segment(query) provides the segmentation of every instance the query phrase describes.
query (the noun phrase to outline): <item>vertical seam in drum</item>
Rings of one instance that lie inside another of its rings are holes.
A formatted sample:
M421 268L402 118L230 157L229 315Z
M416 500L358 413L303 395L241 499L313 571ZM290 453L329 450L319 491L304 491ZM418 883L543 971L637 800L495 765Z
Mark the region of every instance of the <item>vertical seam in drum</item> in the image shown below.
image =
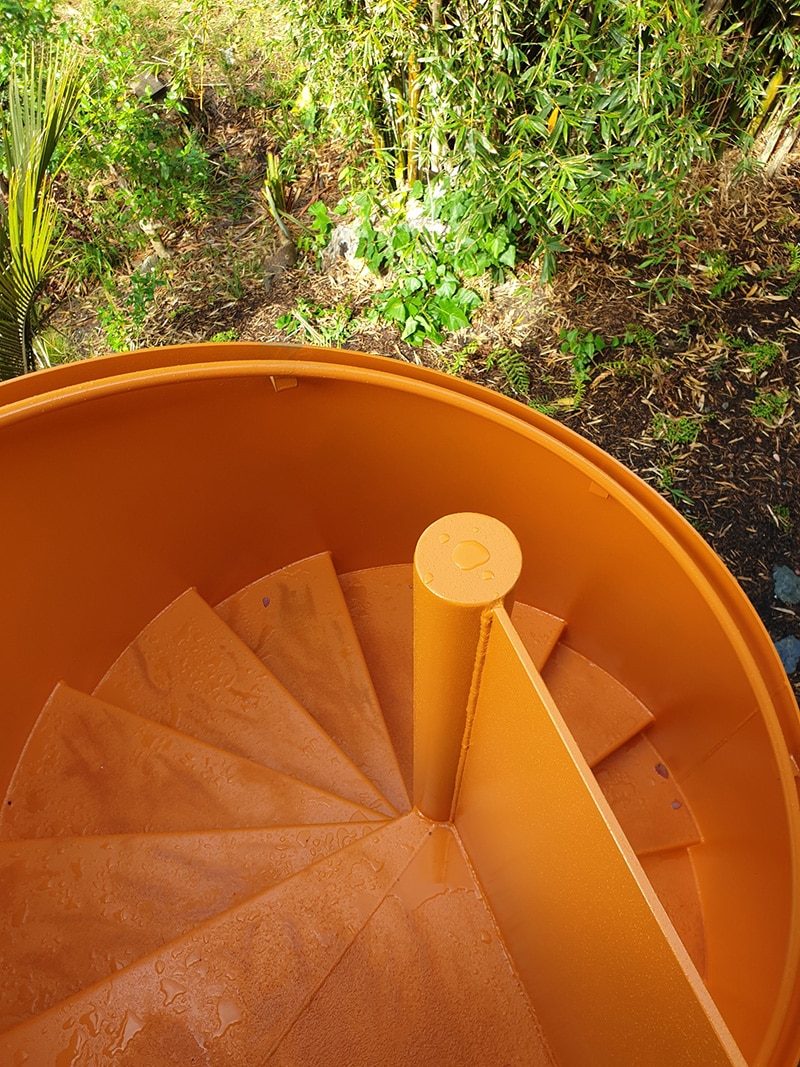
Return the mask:
M475 716L492 624L494 617L494 604L481 612L480 627L471 682L467 704L465 722L453 793L450 815L450 823L454 820L462 783L466 760L471 741L472 730Z

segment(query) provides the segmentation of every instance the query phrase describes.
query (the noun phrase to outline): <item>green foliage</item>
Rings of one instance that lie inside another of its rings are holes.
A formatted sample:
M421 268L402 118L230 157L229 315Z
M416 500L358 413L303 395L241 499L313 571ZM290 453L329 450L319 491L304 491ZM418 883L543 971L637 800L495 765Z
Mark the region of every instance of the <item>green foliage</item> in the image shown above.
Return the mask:
M499 282L515 264L516 248L511 235L512 225L493 223L468 194L449 190L447 183L425 189L419 181L411 188L411 197L396 197L393 211L386 211L376 199L364 193L355 197L359 243L356 253L375 274L389 274L391 284L373 300L376 315L399 326L402 338L415 346L428 339L440 344L445 333L469 327L472 312L481 304L481 297L469 283L485 273Z
M783 533L787 533L791 531L793 524L791 512L787 506L779 504L775 504L771 506L767 504L767 508L772 516L779 530Z
M0 127L8 188L7 202L0 201L0 377L6 378L36 369L37 299L46 280L56 267L59 248L57 211L52 192L52 173L57 146L75 110L82 86L82 70L57 47L38 53L31 48L13 69L9 83L7 107L0 114Z
M154 299L156 289L166 283L156 269L145 272L133 274L126 286L122 287L107 282L106 291L108 306L98 311L98 318L105 331L108 344L113 351L126 351L135 346L139 338L141 329Z
M747 274L743 266L734 266L730 261L728 253L724 251L701 252L699 259L706 267L714 281L709 293L712 299L728 296L737 289Z
M770 426L774 426L782 420L786 413L791 396L790 391L786 389L774 391L759 388L754 399L751 403L750 409L753 417L764 422Z
M510 212L530 233L546 279L551 275L563 235L576 228L597 236L612 230L622 244L663 238L688 211L681 180L694 159L712 157L721 138L747 108L733 99L738 92L761 91L764 83L748 40L740 44L727 12L724 34L709 26L699 0L680 0L666 5L647 0L596 0L591 4L552 0L539 4L498 0L489 13L480 0L449 4L389 0L377 8L363 0L287 0L312 94L328 109L354 150L368 144L360 170L363 182L401 189L448 173L496 219ZM665 277L656 290L657 299L667 299L677 283ZM790 55L788 38L773 54ZM758 7L762 0L746 0L744 9Z
M500 368L513 392L527 397L530 390L530 377L524 357L519 351L506 347L495 348L487 357L485 362L488 370L496 364Z
M217 332L210 337L209 341L213 343L221 343L234 342L239 340L239 334L237 330L232 328L228 330Z
M8 82L15 61L25 54L26 48L45 38L53 20L54 0L0 0L0 98Z
M91 218L91 243L97 243L96 268L101 278L105 267L112 268L144 239L136 224L142 221L199 221L208 209L209 163L199 132L184 120L182 100L176 89L159 105L137 97L131 86L145 73L157 71L126 9L111 0L92 0L87 9L92 17L82 32L88 55L86 70L87 86L75 114L67 181Z
M591 378L595 362L606 346L602 335L576 328L571 330L562 330L560 334L562 352L570 357L571 367L571 374L574 390L573 404L576 408L581 402Z
M677 507L681 504L689 507L693 506L694 501L676 484L676 473L673 465L669 464L662 467L658 467L652 468L657 477L659 486L664 493L668 495L673 505Z
M741 350L743 360L752 372L757 375L772 367L780 356L782 351L779 345L771 341L765 341L752 344L748 344L738 339L731 342L732 346Z
M651 427L655 439L664 441L673 446L693 444L698 438L702 428L703 418L695 415L671 416L662 412L655 412L652 418Z
M300 332L306 341L321 346L340 346L347 338L352 330L353 309L344 303L329 309L300 299L293 309L276 320L276 327L284 331L290 336Z

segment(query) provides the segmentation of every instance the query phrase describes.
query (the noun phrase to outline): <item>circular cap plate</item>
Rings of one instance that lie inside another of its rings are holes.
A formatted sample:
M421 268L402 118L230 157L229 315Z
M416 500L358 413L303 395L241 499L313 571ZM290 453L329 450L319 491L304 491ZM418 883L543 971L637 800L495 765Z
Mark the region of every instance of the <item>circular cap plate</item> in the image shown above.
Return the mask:
M437 520L424 531L418 542L414 559L417 574L425 586L438 597L454 603L472 606L496 603L509 593L519 578L522 562L520 545L511 530L497 519L477 513L456 513Z

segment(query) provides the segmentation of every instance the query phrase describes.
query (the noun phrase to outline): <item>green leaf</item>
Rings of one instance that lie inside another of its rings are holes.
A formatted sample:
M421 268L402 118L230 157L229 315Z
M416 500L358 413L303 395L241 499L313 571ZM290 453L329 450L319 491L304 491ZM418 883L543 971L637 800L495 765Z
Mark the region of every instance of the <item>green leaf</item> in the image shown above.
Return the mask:
M465 314L461 306L451 299L444 297L435 299L433 306L441 323L448 331L452 332L469 326L469 320Z

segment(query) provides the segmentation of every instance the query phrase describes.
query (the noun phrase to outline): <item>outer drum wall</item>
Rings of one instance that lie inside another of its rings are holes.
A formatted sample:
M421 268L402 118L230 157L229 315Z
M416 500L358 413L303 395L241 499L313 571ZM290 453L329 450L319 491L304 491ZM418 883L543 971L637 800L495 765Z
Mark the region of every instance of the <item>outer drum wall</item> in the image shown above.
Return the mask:
M58 680L89 690L141 626L189 585L214 603L262 574L305 555L329 548L340 571L409 560L421 530L442 514L472 510L494 515L513 529L524 549L519 598L568 619L568 643L592 658L626 684L658 718L650 735L681 784L706 838L694 859L707 920L709 987L749 1060L787 1010L783 963L795 937L792 893L797 801L777 720L744 641L696 564L622 487L548 435L499 411L427 386L400 392L390 380L374 384L300 377L298 387L275 392L267 376L222 378L186 381L89 399L0 426L0 490L4 504L3 644L0 665L6 718L0 772L5 785L38 710Z

